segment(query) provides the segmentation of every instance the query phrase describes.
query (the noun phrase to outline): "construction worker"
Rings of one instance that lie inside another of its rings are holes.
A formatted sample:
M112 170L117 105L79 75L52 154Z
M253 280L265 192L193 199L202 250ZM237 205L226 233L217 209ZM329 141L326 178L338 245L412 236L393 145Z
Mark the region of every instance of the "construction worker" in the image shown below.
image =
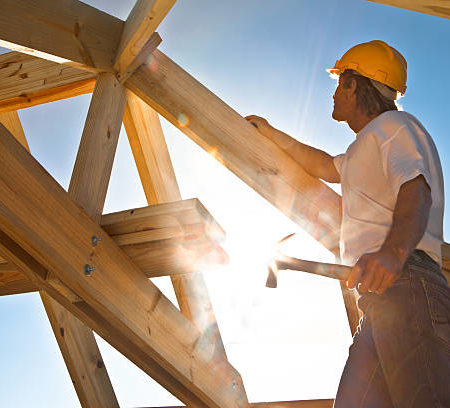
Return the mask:
M353 267L347 283L350 288L356 288L361 295L358 302L363 315L349 351L349 356L343 372L335 401L334 408L405 408L450 407L450 289L440 269L444 198L442 170L437 150L429 134L414 116L397 110L395 98L406 91L406 61L398 51L381 41L372 41L351 47L329 72L338 76L338 85L333 97L334 101L333 120L346 122L357 136L344 154L333 157L322 151L301 143L273 127L263 118L252 115L246 118L265 136L271 139L290 155L312 176L342 185L342 220L340 246L342 262Z

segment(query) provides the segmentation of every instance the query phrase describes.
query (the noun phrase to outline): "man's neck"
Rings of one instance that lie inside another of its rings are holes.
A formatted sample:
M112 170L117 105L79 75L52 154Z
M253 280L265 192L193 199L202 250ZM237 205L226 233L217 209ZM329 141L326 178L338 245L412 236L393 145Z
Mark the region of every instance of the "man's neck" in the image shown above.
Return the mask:
M356 135L370 122L375 118L379 115L377 115L367 116L367 115L358 111L356 111L354 116L347 121L349 127L353 130Z

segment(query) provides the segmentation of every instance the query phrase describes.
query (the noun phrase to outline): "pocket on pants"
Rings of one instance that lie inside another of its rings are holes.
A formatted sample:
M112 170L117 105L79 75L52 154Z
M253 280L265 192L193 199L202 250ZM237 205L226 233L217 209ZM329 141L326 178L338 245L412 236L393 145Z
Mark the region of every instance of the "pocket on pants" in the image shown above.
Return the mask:
M446 344L450 351L450 292L449 288L429 281L425 279L421 279L422 285L424 289L426 296L432 325L435 335Z

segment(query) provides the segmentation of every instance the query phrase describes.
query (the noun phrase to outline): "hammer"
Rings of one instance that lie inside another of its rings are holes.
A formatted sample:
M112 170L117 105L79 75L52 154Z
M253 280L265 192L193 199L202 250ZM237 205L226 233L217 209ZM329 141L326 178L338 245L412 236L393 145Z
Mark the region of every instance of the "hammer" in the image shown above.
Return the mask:
M266 282L266 287L273 288L277 288L277 274L279 270L293 270L306 272L341 280L347 280L351 267L343 265L309 261L286 256L284 255L279 255L272 260L268 267L268 274Z

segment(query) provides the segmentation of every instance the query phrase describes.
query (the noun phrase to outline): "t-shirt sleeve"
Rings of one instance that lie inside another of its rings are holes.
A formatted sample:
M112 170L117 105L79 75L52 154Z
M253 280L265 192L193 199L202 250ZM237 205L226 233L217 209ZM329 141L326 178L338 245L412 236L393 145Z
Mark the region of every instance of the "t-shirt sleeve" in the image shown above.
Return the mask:
M344 161L345 154L342 154L338 155L333 158L333 162L336 169L340 176L341 174L341 170L343 161Z
M421 175L422 175L431 188L431 182L430 171L424 146L419 137L414 131L410 129L408 125L404 125L390 138L381 145L381 149L383 168L384 172L395 195L397 196L401 186L405 183Z

